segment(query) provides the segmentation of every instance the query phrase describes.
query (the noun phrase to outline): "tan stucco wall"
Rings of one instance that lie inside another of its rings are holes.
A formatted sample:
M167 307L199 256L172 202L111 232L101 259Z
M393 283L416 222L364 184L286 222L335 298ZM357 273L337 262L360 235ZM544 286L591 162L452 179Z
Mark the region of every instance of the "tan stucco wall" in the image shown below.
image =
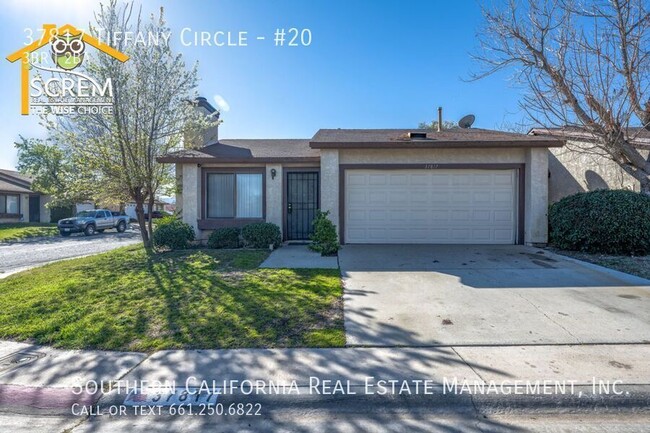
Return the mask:
M40 198L40 222L45 223L49 223L50 221L50 209L46 206L51 200L51 196L41 195Z
M281 164L268 164L266 167L266 221L275 224L280 227L281 233L283 230L283 169ZM272 174L271 172L274 168L276 172L275 178L272 178Z
M339 215L339 167L340 161L339 154L339 150L335 149L321 149L321 170L320 174L321 190L321 210L325 212L330 211L329 219L337 226L337 231L340 237L339 226L340 228Z
M525 163L525 149L400 149L376 149L372 150L352 149L340 151L340 164L387 163L396 164L405 163Z
M526 151L525 208L524 242L528 245L546 244L548 237L548 154L547 149L541 148L531 148Z
M639 191L639 182L620 168L620 166L606 157L585 152L579 150L589 146L589 144L573 140L569 140L564 148L554 148L549 151L549 169L550 173L549 184L549 200L551 204L564 197L572 194L600 189L627 189Z
M200 168L195 164L183 164L182 167L183 178L182 207L182 220L193 227L199 239L202 238L201 233L198 229L198 220L200 213Z
M26 222L30 221L29 220L29 195L27 194L21 194L20 197L21 197L20 212L22 216L21 221Z

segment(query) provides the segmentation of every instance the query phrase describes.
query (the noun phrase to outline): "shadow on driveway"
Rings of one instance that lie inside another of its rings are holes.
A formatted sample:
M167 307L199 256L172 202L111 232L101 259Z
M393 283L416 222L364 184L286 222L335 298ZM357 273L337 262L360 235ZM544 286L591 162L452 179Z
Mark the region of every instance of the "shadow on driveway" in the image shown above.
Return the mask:
M339 256L344 285L345 324L348 344L354 345L531 344L626 343L647 342L650 329L650 282L640 278L598 268L558 256L541 249L521 246L431 245L346 245Z

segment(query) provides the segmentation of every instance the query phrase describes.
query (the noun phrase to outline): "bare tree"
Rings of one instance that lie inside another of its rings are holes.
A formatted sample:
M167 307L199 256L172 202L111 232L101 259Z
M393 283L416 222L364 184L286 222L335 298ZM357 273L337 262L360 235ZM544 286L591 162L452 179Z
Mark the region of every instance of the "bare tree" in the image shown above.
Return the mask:
M581 151L596 153L611 159L639 181L643 192L650 193L650 144L638 137L650 134L650 14L648 0L529 0L523 1L509 0L502 8L483 8L485 23L478 36L480 45L474 56L485 68L481 71L472 75L472 79L479 79L502 70L514 70L515 81L526 89L520 104L534 123L547 126L577 128L587 134L589 145L580 148Z

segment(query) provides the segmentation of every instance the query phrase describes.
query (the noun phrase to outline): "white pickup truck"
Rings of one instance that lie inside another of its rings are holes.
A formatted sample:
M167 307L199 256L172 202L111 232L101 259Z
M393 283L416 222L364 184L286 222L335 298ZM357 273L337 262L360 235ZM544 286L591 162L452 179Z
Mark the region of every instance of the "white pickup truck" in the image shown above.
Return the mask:
M97 209L93 210L86 210L78 213L76 217L59 220L57 226L61 235L66 237L73 233L79 233L83 232L86 236L90 236L96 233L100 233L107 229L116 229L120 234L126 230L129 219L127 215L114 215L111 211L104 209Z

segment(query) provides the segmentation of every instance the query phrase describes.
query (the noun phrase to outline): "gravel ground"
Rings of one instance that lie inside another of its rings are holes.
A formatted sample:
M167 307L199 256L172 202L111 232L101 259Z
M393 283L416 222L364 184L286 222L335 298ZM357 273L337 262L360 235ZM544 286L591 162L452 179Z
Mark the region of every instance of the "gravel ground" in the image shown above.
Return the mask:
M138 231L130 229L121 234L114 231L109 231L89 237L79 233L66 238L58 236L38 239L30 239L9 243L0 243L0 279L14 273L51 262L64 259L96 254L140 242L141 238Z
M595 264L644 278L650 279L650 255L646 256L622 256L602 254L593 254L581 252L561 250L556 248L549 248L552 252Z

